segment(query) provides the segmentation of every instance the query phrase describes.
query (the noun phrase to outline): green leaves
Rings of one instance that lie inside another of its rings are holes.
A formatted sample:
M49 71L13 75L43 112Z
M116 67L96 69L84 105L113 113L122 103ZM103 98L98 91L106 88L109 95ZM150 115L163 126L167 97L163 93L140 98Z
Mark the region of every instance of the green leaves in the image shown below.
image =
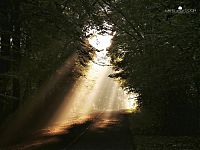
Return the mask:
M24 1L12 0L4 0L0 2L0 15L4 17L0 25L0 60L5 58L5 61L0 61L0 68L4 66L3 75L10 73L17 78L17 82L13 80L13 78L8 79L4 77L0 78L0 88L1 86L0 94L9 93L11 97L16 91L20 91L18 103L22 103L27 100L28 97L39 90L42 84L64 64L67 59L75 55L78 55L79 60L77 60L76 66L73 66L70 71L73 72L71 75L73 79L81 76L89 60L91 60L94 52L91 48L88 43L83 43L87 37L85 31L92 28L96 27L96 28L103 24L103 19L98 18L100 11L99 7L96 5L97 1L92 0L88 1L82 0L37 0L33 1L29 0ZM16 57L15 50L17 50L18 58ZM15 90L17 85L19 90ZM12 103L8 105L15 105ZM4 109L8 108L6 105ZM17 109L18 105L14 108ZM6 60L6 66L4 63Z
M199 27L196 26L199 24L199 13L193 14L185 14L169 13L165 12L165 9L175 9L180 3L178 2L171 3L158 1L154 2L144 0L140 1L118 1L115 3L106 3L113 12L108 16L110 20L115 26L117 33L114 39L110 52L111 59L117 73L111 76L123 79L123 86L127 87L130 91L138 92L139 96L138 98L142 107L147 108L154 111L159 117L168 114L166 118L160 123L165 124L167 121L170 122L170 114L180 114L184 112L183 108L187 108L191 114L199 116L198 111L200 109L198 104L198 110L195 105L191 105L191 101L195 103L199 103L199 95L197 91L194 95L194 88L198 91L200 85L198 79L192 78L197 75L199 71L200 65L197 61L196 57L199 50ZM185 0L181 2L184 8L191 8L193 3ZM193 122L188 118L184 118L181 123L184 129L186 122ZM195 113L190 110L195 109ZM196 119L196 124L198 121L198 116ZM177 122L172 119L171 121ZM182 116L177 116L177 118Z

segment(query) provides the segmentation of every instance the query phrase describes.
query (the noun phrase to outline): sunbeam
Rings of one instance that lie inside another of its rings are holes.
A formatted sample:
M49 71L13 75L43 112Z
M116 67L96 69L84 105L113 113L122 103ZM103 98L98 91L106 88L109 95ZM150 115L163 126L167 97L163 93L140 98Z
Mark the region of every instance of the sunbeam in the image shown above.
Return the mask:
M135 98L130 97L130 94L127 94L120 86L120 84L113 79L108 77L113 72L112 68L109 63L110 59L106 54L107 53L106 49L111 45L112 41L112 36L108 35L96 35L89 39L89 43L100 51L96 51L96 57L94 58L94 62L90 62L88 71L85 77L81 77L76 83L69 93L66 95L62 104L58 110L54 115L48 125L61 124L65 124L74 119L80 119L91 114L92 113L108 111L118 111L124 109L134 110L136 107L136 103ZM108 64L107 66L100 64Z
M101 35L96 33L88 39L90 44L94 47L99 50L103 50L109 47L110 47L111 43L112 43L111 38L112 40L113 36L107 34L103 35Z
M40 92L31 102L24 105L18 112L12 122L9 126L5 126L5 133L1 134L5 137L3 142L14 140L15 137L10 136L17 133L23 128L24 134L28 134L33 129L26 128L30 126L35 129L47 128L49 132L53 133L62 130L63 125L66 127L77 122L83 122L89 119L92 115L106 112L104 118L109 119L113 112L127 109L131 112L135 110L137 106L137 104L134 97L133 97L121 88L119 82L115 81L116 80L108 76L113 73L112 67L110 63L110 59L107 55L107 48L111 45L112 41L112 36L106 37L96 35L96 37L100 37L100 39L96 39L97 38L90 39L90 44L95 47L92 43L93 43L97 40L99 41L97 48L96 54L94 60L90 62L87 71L84 76L83 76L78 79L74 79L69 75L73 72L73 68L76 67L76 63L77 55L75 54L66 60L66 61L52 76L48 82L44 86ZM11 124L15 124L14 129Z

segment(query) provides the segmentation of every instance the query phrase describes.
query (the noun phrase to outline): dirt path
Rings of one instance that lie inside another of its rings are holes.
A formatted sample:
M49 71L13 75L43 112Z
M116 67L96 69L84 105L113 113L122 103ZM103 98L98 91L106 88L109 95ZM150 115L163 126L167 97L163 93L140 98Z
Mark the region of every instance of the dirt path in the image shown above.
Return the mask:
M81 123L80 118L71 125L65 125L58 127L41 130L30 135L30 139L26 141L22 141L19 145L8 148L10 150L14 150L18 149L23 150L131 150L133 149L131 133L129 129L129 114L124 112L106 112L100 113L93 114L83 121Z
M87 132L78 139L77 140L74 144L70 146L65 148L66 149L79 150L132 150L131 136L129 128L128 114L122 113L114 113L114 112L110 114L104 114L93 124L89 128Z

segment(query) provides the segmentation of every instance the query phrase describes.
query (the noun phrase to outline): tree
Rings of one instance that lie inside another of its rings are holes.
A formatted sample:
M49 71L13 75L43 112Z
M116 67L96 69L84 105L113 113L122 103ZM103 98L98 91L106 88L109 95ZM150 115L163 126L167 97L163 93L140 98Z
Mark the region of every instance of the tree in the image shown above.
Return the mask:
M68 0L70 1L58 0L38 0L34 1L28 0L2 0L0 3L1 26L0 35L1 46L0 49L0 64L1 68L0 77L0 87L1 105L2 109L0 109L2 116L1 120L16 110L24 103L29 100L30 96L38 92L44 82L51 77L51 76L66 60L76 53L80 59L77 63L76 70L72 76L75 78L81 76L83 69L94 54L94 50L91 49L85 41L86 37L86 31L99 25L102 23L101 19L96 22L91 18L95 18L100 11L93 0L89 1L82 0L76 1Z
M103 1L100 5L104 8L104 12L108 20L113 23L116 33L110 53L116 73L110 76L122 79L123 80L122 85L130 91L138 93L138 99L141 109L147 109L155 113L157 117L157 124L160 125L161 130L165 129L165 133L183 134L186 133L195 133L198 127L199 113L199 79L197 79L199 75L199 44L198 40L199 34L199 12L185 14L175 13L168 13L164 10L171 9L177 9L180 4L185 8L190 8L197 9L197 3L185 0L185 1L170 2L153 1L118 1Z

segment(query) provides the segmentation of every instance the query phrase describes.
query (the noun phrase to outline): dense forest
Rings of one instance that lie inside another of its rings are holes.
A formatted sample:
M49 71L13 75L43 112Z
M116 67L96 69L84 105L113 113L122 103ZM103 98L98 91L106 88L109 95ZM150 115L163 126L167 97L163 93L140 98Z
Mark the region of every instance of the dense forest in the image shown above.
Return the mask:
M163 1L159 0L153 1L147 0L81 0L2 0L0 2L0 107L0 119L2 123L8 116L16 111L23 104L30 99L29 97L38 92L41 87L60 66L64 64L65 60L76 54L78 58L76 66L72 68L73 74L68 75L77 78L82 75L84 69L92 58L94 51L88 44L86 39L88 38L87 31L94 28L98 30L103 34L107 29L104 23L112 25L112 31L115 35L109 53L113 67L116 73L109 75L113 78L119 78L123 88L131 92L138 93L138 101L141 112L147 112L154 116L152 126L163 133L178 134L198 133L200 126L200 26L199 2L194 0ZM180 5L184 8L193 9L193 12L167 12L166 10L173 9L177 10Z
M159 1L154 2L145 0L139 1L130 1L118 1L118 3L106 2L103 7L107 6L110 10L110 14L105 10L104 10L109 20L113 22L116 33L110 53L116 72L112 77L117 77L123 80L121 84L131 92L135 92L139 94L138 99L140 105L141 111L146 111L154 116L152 123L153 128L157 128L160 132L170 134L177 134L196 133L199 127L200 119L200 52L199 48L200 44L200 18L198 10L199 8L199 2L195 1L181 1L165 2ZM184 8L192 8L195 10L190 13L171 13L166 12L166 10L171 9L177 10L180 5Z
M2 0L0 3L0 13L1 17L0 32L1 45L0 46L0 96L0 117L2 121L10 114L14 112L29 99L29 97L38 92L44 82L48 80L55 71L69 58L76 53L79 61L77 62L78 68L73 75L75 77L81 76L81 68L86 67L86 62L90 59L93 53L85 40L86 38L86 32L90 26L91 27L99 23L95 23L91 18L98 14L98 9L93 8L89 10L89 1L78 1L40 0L33 1L31 0ZM92 13L94 9L96 11Z

